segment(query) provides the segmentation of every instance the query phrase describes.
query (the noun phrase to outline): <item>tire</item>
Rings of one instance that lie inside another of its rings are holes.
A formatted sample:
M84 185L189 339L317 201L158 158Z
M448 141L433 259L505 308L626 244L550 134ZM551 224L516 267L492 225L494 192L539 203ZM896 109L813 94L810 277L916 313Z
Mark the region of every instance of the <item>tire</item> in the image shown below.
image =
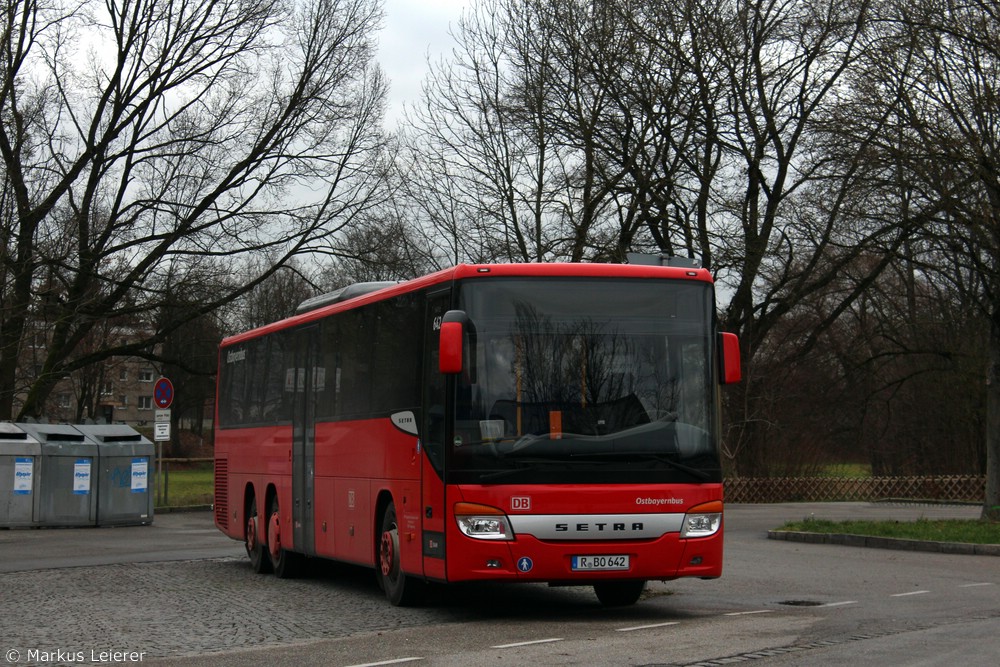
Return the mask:
M260 524L255 497L251 499L247 514L244 539L245 549L254 572L261 574L270 572L272 567L271 561L265 545L261 538Z
M602 605L606 607L616 607L633 605L639 600L646 585L646 581L640 580L638 581L617 581L594 584L594 591Z
M378 582L390 603L395 606L416 606L422 601L425 587L424 582L405 575L402 571L400 561L398 523L394 506L391 502L383 513L379 537L376 547L376 574Z
M274 574L279 578L284 579L294 578L300 575L302 559L300 554L288 551L282 547L282 539L280 525L279 503L275 497L269 502L268 521L268 548Z

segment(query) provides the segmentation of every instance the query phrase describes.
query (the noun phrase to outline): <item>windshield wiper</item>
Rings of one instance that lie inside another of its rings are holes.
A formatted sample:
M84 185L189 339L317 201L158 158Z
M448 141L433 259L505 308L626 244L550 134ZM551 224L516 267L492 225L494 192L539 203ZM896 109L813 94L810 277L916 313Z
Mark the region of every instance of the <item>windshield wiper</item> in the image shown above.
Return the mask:
M687 473L704 481L710 481L711 475L703 470L689 466L671 459L664 455L651 452L631 451L614 451L610 452L576 453L570 455L573 457L590 457L599 458L622 457L637 457L654 460L680 471Z

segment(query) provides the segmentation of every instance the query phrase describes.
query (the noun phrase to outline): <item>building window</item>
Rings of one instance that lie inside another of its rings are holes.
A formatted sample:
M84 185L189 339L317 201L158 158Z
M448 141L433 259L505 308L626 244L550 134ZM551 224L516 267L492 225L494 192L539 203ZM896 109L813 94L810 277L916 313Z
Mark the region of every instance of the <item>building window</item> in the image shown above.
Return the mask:
M60 409L69 409L71 406L71 397L69 393L60 393L57 397L57 404Z
M128 370L125 368L121 368L119 372L119 380L125 382L123 381L127 381L128 377Z
M139 378L141 382L153 382L153 370L149 368L144 368L140 370L140 378Z
M138 396L138 410L151 410L153 407L152 396Z
M127 407L128 405L128 396L126 395L119 395L119 397L118 401L120 406L123 407Z
M113 384L111 381L107 381L102 385L101 394L107 396L112 395L113 391Z

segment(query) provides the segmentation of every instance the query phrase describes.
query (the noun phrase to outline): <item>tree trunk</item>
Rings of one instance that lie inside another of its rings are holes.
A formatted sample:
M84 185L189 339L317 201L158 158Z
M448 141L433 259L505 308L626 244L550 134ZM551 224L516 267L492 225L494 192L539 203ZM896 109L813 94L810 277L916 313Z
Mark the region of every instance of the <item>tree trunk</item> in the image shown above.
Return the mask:
M982 519L996 522L1000 520L1000 304L995 304L990 328L989 367L987 376L986 423L986 487L982 515Z
M27 317L31 305L34 253L31 234L20 233L17 245L17 257L13 261L13 288L8 296L8 302L3 304L7 311L0 319L0 419L11 419L13 415L15 396L17 392L17 373L20 355L26 341L27 327Z
M16 383L18 359L25 325L25 319L22 315L3 319L2 334L0 338L0 419L11 419L13 415L14 400L17 387Z

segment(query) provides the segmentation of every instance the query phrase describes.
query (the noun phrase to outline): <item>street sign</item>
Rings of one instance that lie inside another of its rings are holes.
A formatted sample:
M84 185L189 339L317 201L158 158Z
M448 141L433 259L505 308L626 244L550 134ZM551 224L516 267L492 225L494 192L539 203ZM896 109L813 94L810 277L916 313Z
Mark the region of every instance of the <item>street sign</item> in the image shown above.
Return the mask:
M154 428L154 441L163 442L170 441L171 423L171 410L167 409L156 409L154 415L155 415Z
M162 409L165 409L170 407L174 398L174 389L170 380L164 377L160 377L154 385L153 398L155 406Z
M156 422L154 425L154 441L159 442L166 442L170 441L170 422Z

